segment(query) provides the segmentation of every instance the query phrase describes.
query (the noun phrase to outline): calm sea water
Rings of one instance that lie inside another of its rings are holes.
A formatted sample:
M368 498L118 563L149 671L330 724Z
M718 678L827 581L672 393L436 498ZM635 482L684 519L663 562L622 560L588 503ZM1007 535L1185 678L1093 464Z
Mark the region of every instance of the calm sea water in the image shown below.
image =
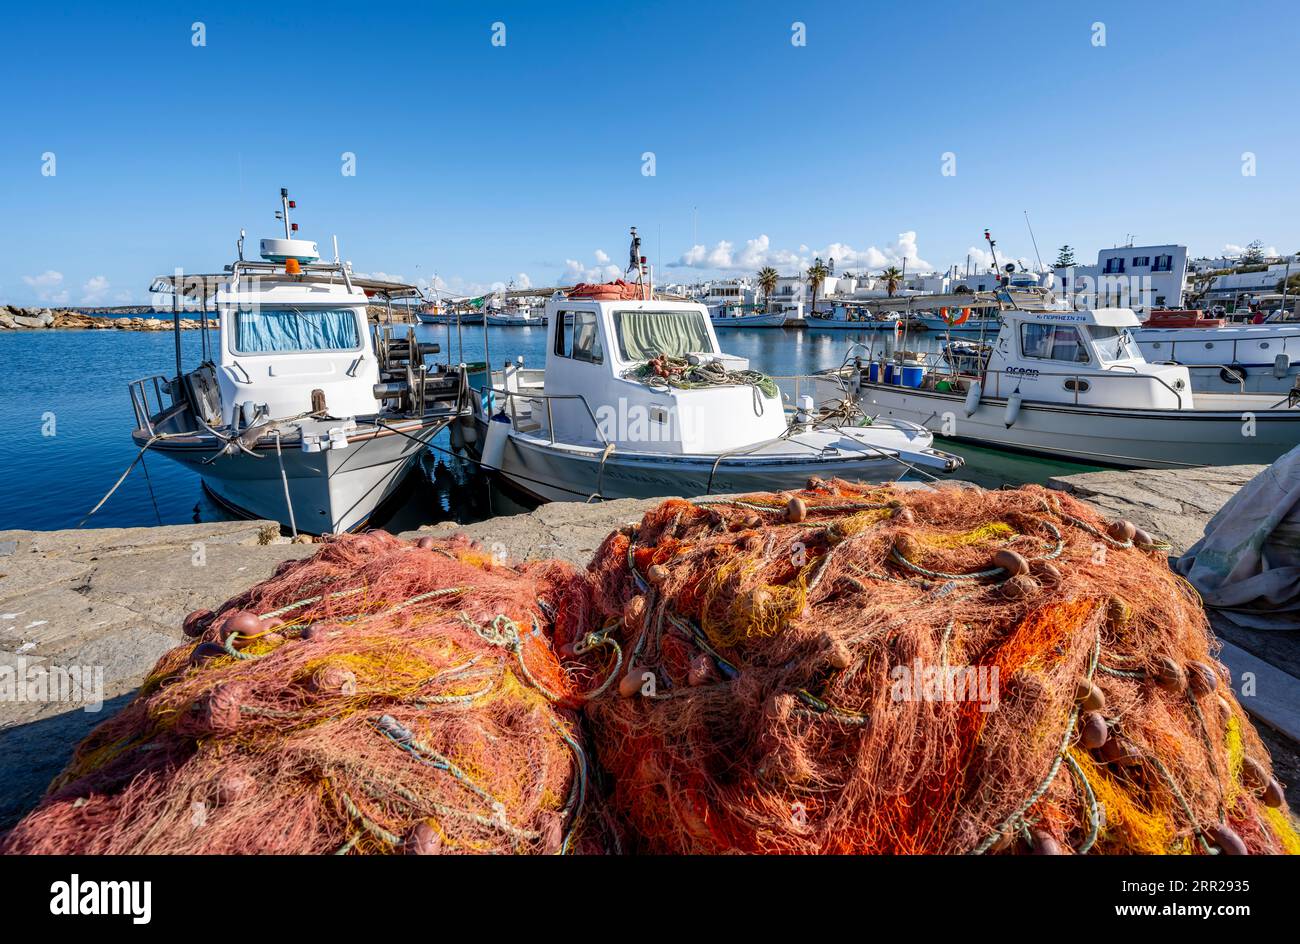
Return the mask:
M0 530L75 528L137 455L129 434L134 423L126 386L136 378L173 372L174 352L172 332L94 331L29 331L0 333L0 363L7 367L0 389ZM377 518L378 524L397 531L449 519L463 522L523 510L520 499L489 487L484 478L435 448ZM224 519L230 516L207 497L195 476L160 456L146 456L103 508L86 523L87 527L138 526ZM879 346L893 341L886 333L812 329L802 331L720 328L722 350L749 358L753 367L774 375L804 374L840 365L851 343ZM968 458L962 477L991 486L1043 481L1049 476L1090 468L952 445L943 446ZM544 366L545 328L488 328L487 351L494 366L522 354L528 366ZM473 361L484 359L484 333L481 327L450 331L441 326L420 326L420 336L443 344L441 359ZM197 331L183 335L183 358L188 369L199 361L200 341ZM939 342L922 336L909 339L909 348L924 349ZM435 447L450 448L445 432L435 440Z

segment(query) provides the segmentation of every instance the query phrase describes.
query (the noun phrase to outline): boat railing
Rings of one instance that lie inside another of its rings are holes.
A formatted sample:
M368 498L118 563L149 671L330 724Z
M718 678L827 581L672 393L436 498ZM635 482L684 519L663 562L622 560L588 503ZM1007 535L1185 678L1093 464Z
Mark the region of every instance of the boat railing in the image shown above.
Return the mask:
M145 430L151 437L154 433L153 417L163 412L168 407L163 398L163 389L170 389L171 381L163 375L157 374L132 381L127 385L137 428ZM150 410L149 387L153 388L154 402L158 405L156 410Z
M489 386L480 390L503 398L508 408L507 413L511 420L512 428L519 432L528 432L519 426L517 400L542 401L546 407L547 431L552 446L556 444L552 404L553 400L575 400L581 402L587 413L597 437L602 445L608 446L609 442L601 430L598 422L585 396L581 394L548 394L540 391L514 390Z
M1281 340L1284 348L1277 353L1289 353L1286 349L1287 339L1293 339L1300 343L1300 332L1279 332L1253 338L1239 338L1231 339L1231 361L1238 362L1238 344L1245 343L1259 344ZM1200 345L1199 350L1209 350L1206 346L1221 343L1228 339L1207 340L1203 339L1191 339L1162 341L1153 339L1146 342L1150 345L1169 343L1168 357L1172 361L1177 361L1177 345ZM1199 368L1222 366L1218 365L1198 363L1187 363L1182 365Z

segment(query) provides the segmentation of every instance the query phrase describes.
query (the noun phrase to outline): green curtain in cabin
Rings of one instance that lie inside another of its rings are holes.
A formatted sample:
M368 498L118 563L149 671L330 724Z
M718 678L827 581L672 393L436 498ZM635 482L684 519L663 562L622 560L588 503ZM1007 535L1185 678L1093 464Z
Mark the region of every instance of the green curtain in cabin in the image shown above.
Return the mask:
M660 353L680 358L691 352L714 352L703 314L695 311L668 311L616 310L614 314L615 327L623 360L646 360Z

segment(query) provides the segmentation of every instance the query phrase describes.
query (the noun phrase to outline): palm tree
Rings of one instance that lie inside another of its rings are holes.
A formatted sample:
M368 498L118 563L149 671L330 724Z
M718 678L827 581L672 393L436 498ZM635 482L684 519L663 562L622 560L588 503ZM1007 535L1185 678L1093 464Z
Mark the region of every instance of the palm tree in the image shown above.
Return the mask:
M807 315L812 316L816 310L817 294L824 281L829 274L829 268L818 258L807 271L806 275L812 294L811 306Z
M902 281L902 271L897 267L892 265L885 269L881 276L884 281L888 295L892 298L895 294Z
M764 266L757 272L757 283L763 293L764 303L770 299L771 294L775 291L779 277L777 272L772 266Z

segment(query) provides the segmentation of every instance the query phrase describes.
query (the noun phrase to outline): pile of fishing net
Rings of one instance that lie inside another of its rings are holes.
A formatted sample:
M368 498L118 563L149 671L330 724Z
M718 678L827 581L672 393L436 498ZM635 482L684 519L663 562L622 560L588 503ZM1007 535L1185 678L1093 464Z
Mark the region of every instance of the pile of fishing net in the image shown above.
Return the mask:
M1008 492L949 487L918 491L813 480L805 492L664 503L605 541L591 564L591 599L605 617L581 639L559 625L556 644L614 638L627 661L619 683L586 705L592 741L613 784L611 802L640 851L830 853L1297 853L1300 845L1266 751L1234 698L1194 592L1165 565L1164 548L1127 522L1109 522L1068 496L1033 486ZM605 648L574 656L595 679L610 668Z
M776 398L781 394L774 380L761 372L748 369L730 369L717 359L706 359L693 355L682 357L665 354L657 354L647 360L626 370L623 376L657 388L700 389L712 387L749 385L756 388L769 398Z
M552 616L579 623L585 616L569 617L574 571L556 563L529 569L504 565L464 539L411 543L377 532L329 540L313 558L283 563L272 578L226 604L218 614L198 611L186 619L185 632L195 639L161 658L132 702L88 736L38 808L14 828L0 846L9 853L248 853L445 852L546 853L603 849L612 845L591 808L588 763L576 727L578 698L550 647Z

